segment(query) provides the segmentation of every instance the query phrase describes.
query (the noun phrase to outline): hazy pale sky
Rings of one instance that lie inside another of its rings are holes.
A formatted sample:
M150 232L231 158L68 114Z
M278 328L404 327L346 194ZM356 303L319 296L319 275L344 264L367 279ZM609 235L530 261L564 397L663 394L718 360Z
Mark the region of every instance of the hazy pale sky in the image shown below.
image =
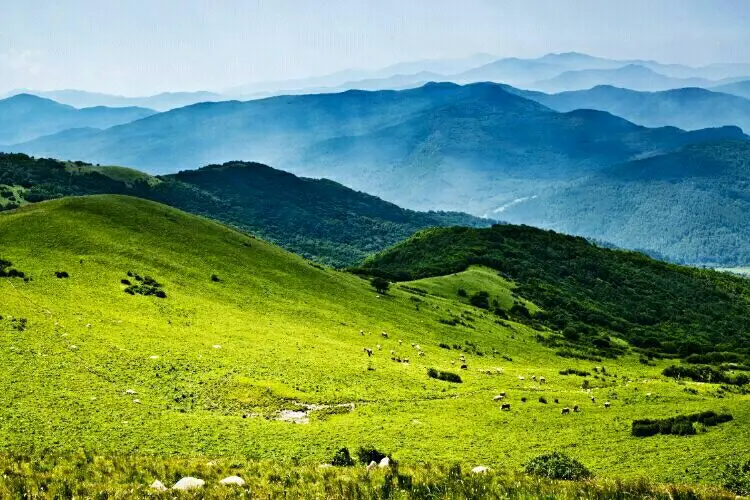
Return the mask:
M750 57L750 0L0 0L0 92L22 87L39 90L73 88L138 96L168 90L219 90L249 82L305 77L350 68L377 68L404 61L439 58L454 58L482 52L503 56L535 57L550 52L578 51L612 58L639 58L699 65L715 62L747 62Z

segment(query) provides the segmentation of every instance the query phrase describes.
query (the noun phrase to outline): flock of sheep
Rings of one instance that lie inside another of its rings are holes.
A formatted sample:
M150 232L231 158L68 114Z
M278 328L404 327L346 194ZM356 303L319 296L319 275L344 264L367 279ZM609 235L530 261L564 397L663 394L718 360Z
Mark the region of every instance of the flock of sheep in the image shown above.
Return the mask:
M564 407L560 410L562 415L566 415L572 412L577 413L581 411L580 405L574 405L572 409L569 407ZM503 374L502 368L493 369L478 369L479 373L491 375L494 374ZM531 380L537 382L541 385L546 384L546 378L542 376L531 375ZM465 355L461 354L458 359L461 364L461 369L469 369L466 360ZM390 350L390 354L393 359L400 362L409 363L409 359L404 359L397 357L395 350ZM418 356L425 356L424 352L419 344L411 343L411 345L417 352ZM497 402L502 401L506 398L506 392L501 392L492 399ZM511 407L510 403L501 403L501 411L510 411ZM374 353L373 348L364 347L364 351L370 358ZM386 339L390 338L388 333L384 331L380 335ZM606 408L611 408L611 403L607 401L602 405ZM378 351L382 350L382 345L377 343L376 348ZM596 403L596 397L590 396L591 402ZM524 376L519 375L518 378L521 382L525 380ZM366 332L360 329L360 335L365 336ZM402 340L398 340L398 344L403 344ZM522 398L521 401L525 402L527 398ZM455 361L451 361L451 365L455 365ZM553 401L559 403L558 398Z

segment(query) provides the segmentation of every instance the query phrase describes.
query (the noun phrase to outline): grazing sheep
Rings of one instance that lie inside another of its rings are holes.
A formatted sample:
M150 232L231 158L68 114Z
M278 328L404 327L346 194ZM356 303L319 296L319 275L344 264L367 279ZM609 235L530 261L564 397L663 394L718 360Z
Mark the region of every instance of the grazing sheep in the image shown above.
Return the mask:
M377 344L376 347L378 350L381 350L382 348L380 344Z
M407 363L409 363L409 359L408 358L404 358L406 359L403 359L403 363L409 364Z
M532 375L531 378L533 381L536 381L537 379L536 375Z
M415 347L415 343L411 343L411 347Z
M364 350L364 352L366 352L368 356L368 357L372 356L373 352L373 350L369 348L365 347Z
M521 402L525 403L526 401L527 403L527 399L526 397L522 397L521 400Z
M383 331L382 333L381 331L381 335L385 338L388 338L388 333Z
M423 351L419 351L418 354L418 356L424 356L424 352Z
M573 407L573 411L576 412L580 412L580 409L578 405L576 405Z
M414 347L415 349L419 351L421 350L421 346L418 344L417 343Z
M590 398L592 403L595 403L595 397L591 396L593 397Z
M570 414L570 409L569 407L565 407L561 409L561 414L565 415L566 414Z
M557 398L555 398L554 401L555 404L559 404L559 399Z
M395 355L395 351L394 350L390 350L390 355L393 356Z
M508 403L503 403L501 407L501 411L505 410L506 411L510 411L511 409L511 405Z
M493 401L499 401L504 399L504 395L496 395L493 399Z
M604 405L605 408L610 408L610 402L605 402Z
M540 377L539 381L541 385L546 383L546 381L545 377Z
M460 368L465 370L469 368L468 367L467 364L462 364Z
M364 330L360 330L360 335L363 336L365 335L365 331Z
M518 379L521 381L525 380L525 377L521 376L518 376Z
M390 467L390 459L386 456L379 462L378 467L381 468L385 468Z
M373 461L371 461L369 465L366 467L367 471L370 471L376 468L377 468L377 462Z
M477 466L473 468L472 468L471 472L474 474L483 474L489 472L489 467L485 466Z
M455 365L455 361L451 361L451 365Z
M404 342L401 340L399 340L398 343L401 344Z
M499 395L503 397L506 397L506 392L502 391L504 392L500 392Z
M138 393L135 390L131 389L127 389L125 392L126 395L135 395Z

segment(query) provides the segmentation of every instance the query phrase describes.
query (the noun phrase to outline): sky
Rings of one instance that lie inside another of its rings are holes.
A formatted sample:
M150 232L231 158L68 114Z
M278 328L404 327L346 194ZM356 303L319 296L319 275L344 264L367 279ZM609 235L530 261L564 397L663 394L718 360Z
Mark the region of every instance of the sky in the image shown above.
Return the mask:
M308 77L350 68L374 69L405 61L465 57L479 52L499 56L536 57L551 52L577 51L610 58L646 59L703 66L715 62L750 62L750 0L141 0L0 0L0 93L14 89L54 90L71 88L125 95L146 95L164 91L221 90L248 83Z

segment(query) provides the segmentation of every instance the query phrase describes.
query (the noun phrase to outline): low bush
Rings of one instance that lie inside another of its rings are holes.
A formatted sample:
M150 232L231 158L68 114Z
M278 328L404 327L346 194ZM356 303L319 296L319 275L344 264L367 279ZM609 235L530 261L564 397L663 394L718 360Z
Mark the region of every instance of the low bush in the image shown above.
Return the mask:
M69 278L69 274L67 272L63 271L57 271L56 270L55 275L57 278Z
M581 480L591 478L593 475L582 463L560 452L555 452L543 455L536 457L524 465L524 470L528 474L555 480Z
M130 284L130 281L122 278L121 283L127 285L123 292L133 295L154 296L160 298L166 298L167 296L165 292L162 288L162 284L158 283L154 278L147 276L141 277L139 274L128 271L128 276L133 278L138 282L135 284Z
M461 377L457 374L451 372L443 371L438 370L434 368L428 368L427 374L430 378L434 378L440 380L456 383L462 383Z
M374 461L374 462L378 463L388 455L382 452L371 446L361 446L357 452L357 456L360 463L364 465L367 465Z
M335 466L345 467L349 467L354 465L355 463L350 454L348 448L344 447L336 452L333 457L331 464Z
M706 411L704 412L661 419L646 419L634 420L632 423L631 432L633 436L640 437L646 437L658 434L683 436L696 434L696 430L693 424L697 422L708 427L717 425L733 420L732 415L727 413L719 414L713 411Z
M589 376L590 374L591 373L583 370L579 370L571 368L566 369L558 371L560 375L577 375L583 377Z

